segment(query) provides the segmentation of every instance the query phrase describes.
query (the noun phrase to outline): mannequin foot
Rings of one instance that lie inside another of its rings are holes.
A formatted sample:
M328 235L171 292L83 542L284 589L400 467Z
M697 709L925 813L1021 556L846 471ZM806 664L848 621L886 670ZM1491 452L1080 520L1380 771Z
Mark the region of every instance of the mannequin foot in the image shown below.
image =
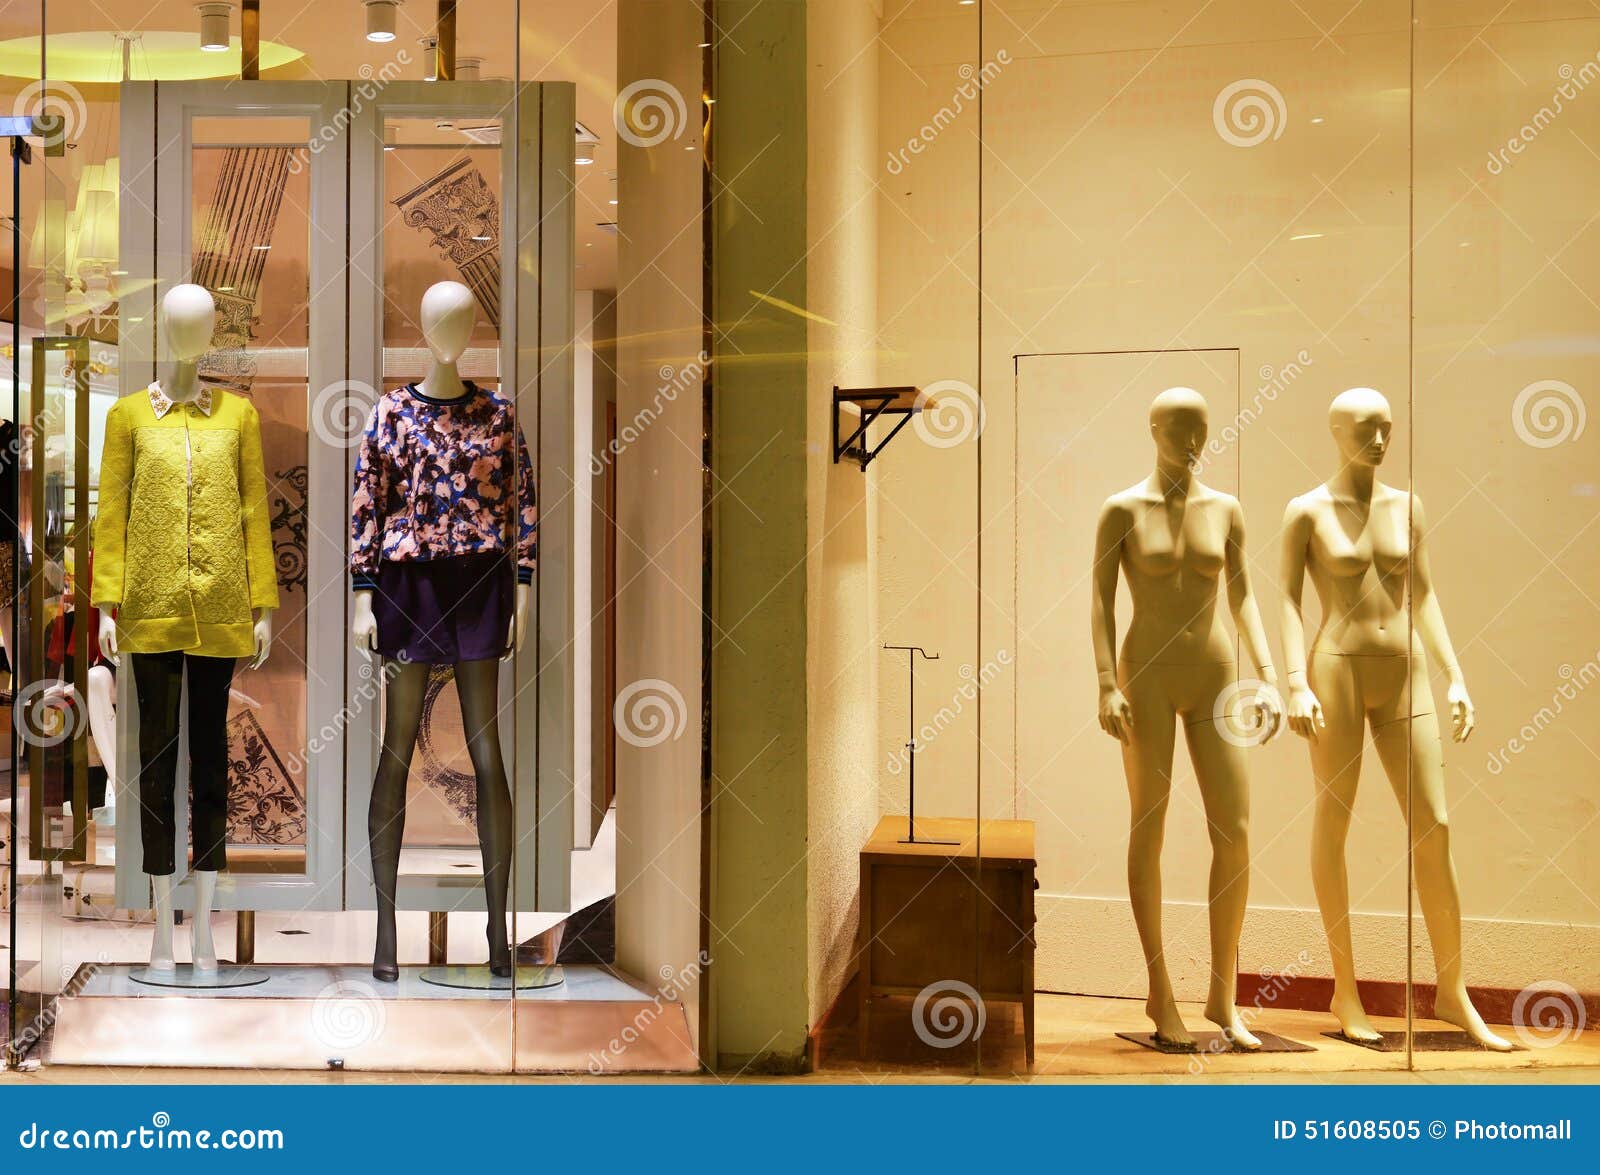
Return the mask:
M1464 991L1459 990L1448 992L1441 988L1436 994L1434 1013L1435 1018L1462 1028L1476 1042L1486 1048L1495 1051L1512 1051L1513 1047L1511 1043L1490 1030L1471 1003Z
M170 973L176 970L174 951L170 942L163 944L157 942L152 948L148 969L154 972Z
M1161 1000L1153 994L1147 999L1146 1012L1155 1025L1154 1038L1162 1044L1193 1048L1196 1044L1195 1039L1184 1025L1175 1003L1169 996Z
M1245 1025L1239 1014L1236 1006L1226 999L1214 999L1208 1001L1205 1011L1206 1017L1218 1026L1225 1037L1235 1049L1254 1051L1261 1049L1261 1041Z
M399 970L397 963L397 934L392 918L385 927L384 921L380 918L376 940L372 973L374 978L382 982L398 982Z
M191 946L193 966L196 971L215 972L218 966L209 919L202 919L196 916L191 926Z
M1366 1043L1379 1043L1382 1039L1382 1034L1372 1026L1366 1015L1358 995L1341 994L1337 989L1329 1009L1339 1021L1342 1034L1349 1040Z
M491 940L489 944L489 966L492 975L502 978L508 978L512 976L513 970L512 954L508 944L503 938L497 941Z

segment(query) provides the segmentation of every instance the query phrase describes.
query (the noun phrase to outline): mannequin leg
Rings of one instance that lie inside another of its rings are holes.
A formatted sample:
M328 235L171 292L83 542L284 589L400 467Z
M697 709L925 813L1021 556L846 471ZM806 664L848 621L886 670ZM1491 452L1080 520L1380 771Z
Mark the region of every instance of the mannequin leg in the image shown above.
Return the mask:
M512 957L507 938L506 912L511 873L513 847L512 806L498 730L498 659L456 663L455 678L469 751L477 783L477 820L485 883L489 960L492 973L506 977L512 974Z
M218 966L213 938L211 922L218 873L208 870L196 870L191 874L195 892L195 907L191 924L191 955L195 971L216 971Z
M1258 1049L1261 1041L1241 1022L1236 1005L1238 950L1247 903L1250 862L1248 840L1249 797L1244 749L1223 740L1215 719L1208 715L1185 726L1186 740L1204 804L1212 853L1208 897L1211 962L1211 979L1205 1013L1238 1048Z
M174 911L172 899L172 875L150 875L153 896L155 923L149 966L152 971L175 971L174 941Z
M90 667L87 677L87 708L91 734L107 775L106 803L96 815L97 822L106 827L114 824L118 782L115 748L115 679L110 669L103 664Z
M1418 897L1435 957L1436 979L1435 1017L1464 1029L1474 1040L1491 1049L1508 1052L1513 1046L1488 1028L1470 1001L1464 981L1461 954L1461 918L1458 885L1451 852L1443 779L1442 750L1437 715L1430 713L1391 722L1374 730L1374 745L1404 812L1407 807L1407 780L1409 768L1410 798L1408 817Z
M388 675L382 747L369 805L369 845L373 877L377 898L377 931L372 975L377 979L390 982L398 980L396 915L395 906L399 860L403 838L408 773L420 726L429 673L428 664L408 663L398 666L386 661L383 668Z
M1349 916L1349 901L1345 848L1359 780L1365 735L1365 716L1351 658L1313 652L1310 684L1322 705L1326 725L1309 744L1316 790L1312 840L1312 877L1334 968L1334 993L1330 1006L1345 1036L1355 1041L1378 1041L1382 1037L1366 1017L1358 989Z
M1147 1013L1154 1023L1158 1040L1176 1044L1194 1044L1194 1039L1183 1024L1177 1008L1163 951L1161 861L1165 818L1169 799L1176 720L1175 713L1161 686L1159 667L1141 666L1124 673L1123 689L1133 710L1134 728L1130 740L1122 749L1130 797L1130 827L1128 851L1128 877L1131 905L1148 972Z

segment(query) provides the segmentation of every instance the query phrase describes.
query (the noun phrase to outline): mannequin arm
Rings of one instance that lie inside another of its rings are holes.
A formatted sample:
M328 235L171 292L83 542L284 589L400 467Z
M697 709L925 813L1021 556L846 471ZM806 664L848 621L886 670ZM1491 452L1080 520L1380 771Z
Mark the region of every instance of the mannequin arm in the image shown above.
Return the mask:
M525 636L528 617L531 611L533 593L531 584L518 582L516 589L516 597L514 614L508 634L508 655L521 649Z
M1414 495L1411 499L1411 569L1414 623L1426 651L1446 672L1449 684L1447 694L1451 714L1453 739L1459 742L1466 741L1475 726L1475 711L1465 685L1464 676L1450 640L1437 593L1434 587L1424 542L1425 522L1421 501Z
M376 652L376 632L377 626L372 604L372 589L359 589L354 592L354 607L351 627L354 644L359 649L371 652Z
M256 609L253 633L255 652L247 667L251 669L259 669L266 661L270 653L272 638L272 621L273 609L267 608Z
M1283 543L1281 555L1281 575L1283 595L1281 610L1281 634L1289 693L1287 705L1289 727L1295 733L1314 740L1318 729L1325 725L1320 703L1309 687L1306 672L1307 658L1302 607L1307 554L1313 526L1312 515L1296 500L1292 500L1287 509L1283 526Z
M1125 743L1129 741L1133 724L1132 708L1117 685L1115 642L1115 603L1120 564L1121 546L1129 526L1127 513L1112 501L1103 507L1096 531L1091 609L1091 629L1099 690L1099 722L1105 732Z
M1249 582L1242 509L1235 500L1232 505L1229 531L1225 551L1229 603L1241 641L1256 670L1261 685L1256 691L1251 703L1257 713L1266 742L1276 736L1283 721L1283 701L1276 688L1277 673L1270 661L1270 653L1258 605Z
M113 604L109 605L101 604L99 614L97 640L102 657L113 666L120 668L121 664L118 646L116 620L112 612L121 605Z

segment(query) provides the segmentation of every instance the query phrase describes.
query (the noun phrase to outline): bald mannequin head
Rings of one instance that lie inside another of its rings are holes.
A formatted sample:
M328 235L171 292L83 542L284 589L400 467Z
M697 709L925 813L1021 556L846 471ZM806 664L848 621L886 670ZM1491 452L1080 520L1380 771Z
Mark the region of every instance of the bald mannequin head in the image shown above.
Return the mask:
M1174 386L1160 393L1152 403L1149 415L1151 433L1156 445L1158 464L1171 468L1195 469L1204 448L1208 432L1208 410L1204 398L1194 389Z
M1381 393L1372 388L1358 387L1342 392L1333 400L1329 410L1329 427L1345 462L1375 466L1381 464L1387 452L1392 426L1392 415L1389 403Z

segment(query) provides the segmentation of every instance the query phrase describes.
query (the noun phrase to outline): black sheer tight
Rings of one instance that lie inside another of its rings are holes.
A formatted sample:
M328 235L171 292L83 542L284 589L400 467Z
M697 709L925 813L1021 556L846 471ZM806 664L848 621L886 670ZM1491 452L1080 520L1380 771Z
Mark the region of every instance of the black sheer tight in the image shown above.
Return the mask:
M392 980L398 976L395 898L404 827L407 778L421 722L429 675L428 664L386 662L387 684L383 743L369 807L369 841L378 912L373 971L376 978ZM477 819L485 882L490 966L497 976L511 974L511 953L507 938L506 915L513 850L512 803L498 735L498 660L480 660L455 664L455 680L468 748L477 781Z

